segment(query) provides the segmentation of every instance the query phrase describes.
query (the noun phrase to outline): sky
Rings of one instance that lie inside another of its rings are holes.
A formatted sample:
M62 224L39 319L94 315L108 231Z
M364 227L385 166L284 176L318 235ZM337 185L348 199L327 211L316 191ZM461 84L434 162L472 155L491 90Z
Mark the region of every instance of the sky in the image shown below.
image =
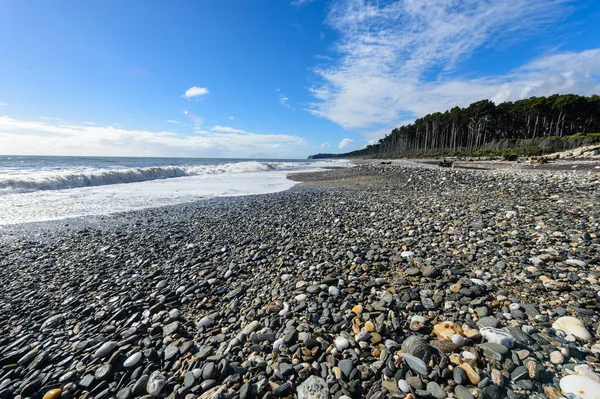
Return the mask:
M89 1L69 0L0 0L0 154L29 155L158 156L299 159L320 152L340 153L359 149L384 137L394 128L432 112L442 111L486 98L498 102L557 93L600 94L600 2L593 0L234 0L205 1L119 0Z

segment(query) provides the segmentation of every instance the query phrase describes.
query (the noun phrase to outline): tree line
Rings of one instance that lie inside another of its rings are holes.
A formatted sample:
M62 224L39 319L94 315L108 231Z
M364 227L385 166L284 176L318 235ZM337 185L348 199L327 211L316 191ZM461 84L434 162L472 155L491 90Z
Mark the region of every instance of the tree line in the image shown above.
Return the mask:
M533 97L519 101L496 104L489 100L478 101L465 108L455 107L448 111L432 113L418 119L413 123L396 128L377 143L360 150L336 156L400 156L413 153L460 152L472 152L485 148L492 143L508 139L533 139L547 137L563 137L583 133L600 132L600 96L556 95L546 97ZM323 157L328 154L320 154L312 157Z

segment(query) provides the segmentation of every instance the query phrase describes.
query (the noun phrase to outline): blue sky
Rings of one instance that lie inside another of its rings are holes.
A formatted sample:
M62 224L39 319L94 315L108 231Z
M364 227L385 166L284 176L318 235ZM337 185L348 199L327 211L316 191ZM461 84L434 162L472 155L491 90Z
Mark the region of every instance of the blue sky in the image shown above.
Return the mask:
M600 30L593 25L600 19L600 4L596 1L534 0L367 0L139 1L37 1L3 0L0 9L0 154L241 157L302 158L317 152L342 152L360 148L381 138L393 128L425 114L487 98L500 101L557 93L600 94Z

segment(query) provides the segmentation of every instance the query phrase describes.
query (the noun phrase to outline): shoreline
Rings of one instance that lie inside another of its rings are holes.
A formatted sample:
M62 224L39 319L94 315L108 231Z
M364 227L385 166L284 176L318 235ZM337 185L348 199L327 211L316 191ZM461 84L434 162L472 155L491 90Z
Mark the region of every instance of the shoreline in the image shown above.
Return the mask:
M64 397L116 397L126 399L148 394L172 398L196 397L217 389L222 397L285 397L305 389L307 379L328 393L317 397L406 397L410 391L418 397L529 397L537 393L560 395L559 381L570 374L584 374L600 365L600 308L596 292L600 291L600 176L595 173L540 172L451 168L396 162L382 166L379 160L351 167L288 176L301 183L283 192L240 197L223 197L151 209L15 227L13 239L0 242L0 365L14 365L0 370L0 395L42 395L51 389L61 389ZM580 338L581 326L552 327L563 316L576 316L590 336Z

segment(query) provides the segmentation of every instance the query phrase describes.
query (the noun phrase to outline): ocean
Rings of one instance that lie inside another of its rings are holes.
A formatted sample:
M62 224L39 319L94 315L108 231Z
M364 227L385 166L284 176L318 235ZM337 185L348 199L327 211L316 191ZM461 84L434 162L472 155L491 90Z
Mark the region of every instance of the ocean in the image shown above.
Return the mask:
M15 156L0 156L0 226L42 221L57 220L73 217L114 213L188 202L214 197L248 195L278 192L291 188L295 183L285 177L291 172L317 171L326 166L348 166L345 161L276 160L246 159L86 157Z

